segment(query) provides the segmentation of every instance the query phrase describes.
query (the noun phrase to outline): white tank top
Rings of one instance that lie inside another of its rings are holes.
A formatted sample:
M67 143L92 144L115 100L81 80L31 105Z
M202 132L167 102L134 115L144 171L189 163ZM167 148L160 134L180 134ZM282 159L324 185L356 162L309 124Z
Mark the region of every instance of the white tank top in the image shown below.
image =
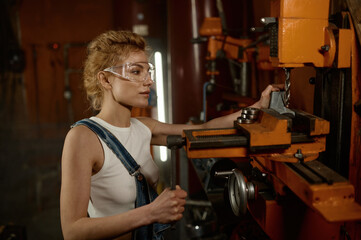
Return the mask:
M108 146L99 138L104 151L104 162L101 170L91 177L91 182L90 199L88 207L88 212L90 217L101 217L114 215L128 211L135 207L136 191L135 177L130 175L127 170ZM150 147L151 133L149 128L135 118L131 118L130 123L130 127L126 128L116 127L99 118L92 117L90 118L100 124L112 133L123 145L141 167L139 171L146 177L149 184L155 187L157 183L159 174L157 166L153 160L150 151Z

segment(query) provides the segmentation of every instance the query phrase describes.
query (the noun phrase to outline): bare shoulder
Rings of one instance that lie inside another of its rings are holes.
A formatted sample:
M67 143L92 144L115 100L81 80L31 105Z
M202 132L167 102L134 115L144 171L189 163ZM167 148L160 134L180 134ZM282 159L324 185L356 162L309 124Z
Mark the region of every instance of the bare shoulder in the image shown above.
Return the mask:
M88 146L87 148L90 146L99 142L97 137L95 133L87 127L85 126L79 125L69 130L65 140L66 143L69 142L73 145L80 147Z
M94 132L85 126L79 125L69 130L69 131L65 139L63 151L63 159L86 159L91 161L92 165L96 164L96 162L101 160L103 155L102 148L101 144L98 138Z

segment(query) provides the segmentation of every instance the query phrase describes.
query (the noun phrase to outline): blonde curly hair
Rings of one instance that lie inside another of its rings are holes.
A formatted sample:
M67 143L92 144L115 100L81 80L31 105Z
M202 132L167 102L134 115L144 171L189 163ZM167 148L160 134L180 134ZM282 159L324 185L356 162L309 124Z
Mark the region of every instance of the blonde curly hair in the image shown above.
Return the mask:
M112 30L101 34L89 43L87 50L88 52L84 65L84 70L83 74L84 86L89 102L90 101L91 105L94 110L100 110L102 106L103 96L103 90L101 84L98 84L97 73L106 68L113 66L120 61L124 61L129 56L131 52L138 51L143 51L148 54L149 49L143 37L129 31L116 31Z

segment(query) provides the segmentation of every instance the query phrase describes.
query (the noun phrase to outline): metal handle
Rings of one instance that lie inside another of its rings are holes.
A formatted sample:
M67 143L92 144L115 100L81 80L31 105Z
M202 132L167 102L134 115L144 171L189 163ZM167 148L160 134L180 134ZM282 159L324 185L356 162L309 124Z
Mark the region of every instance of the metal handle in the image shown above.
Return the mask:
M167 146L170 150L171 148L171 159L170 178L170 187L173 191L175 189L176 183L177 166L176 163L176 153L177 149L185 145L185 139L180 135L169 135L167 138Z

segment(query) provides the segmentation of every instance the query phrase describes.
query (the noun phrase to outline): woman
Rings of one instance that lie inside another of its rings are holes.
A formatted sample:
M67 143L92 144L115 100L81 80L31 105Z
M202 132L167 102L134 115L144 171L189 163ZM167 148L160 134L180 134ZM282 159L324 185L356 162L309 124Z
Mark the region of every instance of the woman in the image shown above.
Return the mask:
M104 142L91 130L85 126L81 125L72 128L67 135L64 144L62 159L62 180L60 206L62 230L65 239L131 239L132 233L135 229L155 223L170 223L181 219L187 193L178 186L174 190L166 189L151 203L134 209L134 204L136 197L136 185L133 176L129 175L124 166ZM159 122L150 118L131 118L132 107L138 107L143 108L147 106L151 87L153 83L152 73L154 69L152 65L148 63L147 47L143 38L133 33L125 31L110 31L100 35L91 42L88 47L88 54L84 69L84 85L93 108L100 111L92 120L109 130L119 140L140 166L140 171L145 177L150 185L154 187L158 179L158 170L150 154L150 144L165 145L167 135L173 135L182 134L183 129L198 128L232 127L234 121L241 113L236 113L209 121L201 125L168 124ZM268 107L270 92L279 88L268 86L261 99L251 107Z

